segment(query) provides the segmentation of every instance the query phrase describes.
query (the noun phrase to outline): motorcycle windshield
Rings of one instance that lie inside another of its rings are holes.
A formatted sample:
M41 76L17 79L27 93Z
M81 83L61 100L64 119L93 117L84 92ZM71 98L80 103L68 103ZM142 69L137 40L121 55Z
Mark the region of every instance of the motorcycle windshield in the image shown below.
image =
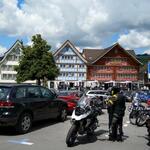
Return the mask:
M90 103L91 99L85 96L82 96L78 102L77 105L78 106L82 108L87 107L85 106L90 106Z

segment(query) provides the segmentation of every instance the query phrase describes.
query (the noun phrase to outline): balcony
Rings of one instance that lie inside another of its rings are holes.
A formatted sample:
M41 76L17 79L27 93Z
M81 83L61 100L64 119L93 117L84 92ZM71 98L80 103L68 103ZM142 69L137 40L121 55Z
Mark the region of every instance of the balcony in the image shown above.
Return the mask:
M126 61L124 62L106 62L105 65L108 66L127 66L128 63Z
M118 78L115 80L120 81L137 81L139 79L137 78Z
M107 81L112 80L111 76L110 78L106 77L91 77L90 80L105 81Z
M113 70L93 70L97 73L113 73Z
M115 72L119 73L124 74L122 73L127 74L127 73L130 74L135 74L139 72L136 70L118 70Z

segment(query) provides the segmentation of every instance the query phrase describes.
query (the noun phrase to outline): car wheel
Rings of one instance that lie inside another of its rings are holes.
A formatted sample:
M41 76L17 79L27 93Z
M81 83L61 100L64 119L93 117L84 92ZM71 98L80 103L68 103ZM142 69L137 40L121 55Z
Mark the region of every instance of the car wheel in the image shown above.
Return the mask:
M58 116L59 121L64 122L67 118L67 109L64 107L63 107L60 112L59 118Z
M30 129L32 125L32 118L30 114L29 113L25 113L21 115L16 126L17 133L18 132L20 133L23 134L27 133Z

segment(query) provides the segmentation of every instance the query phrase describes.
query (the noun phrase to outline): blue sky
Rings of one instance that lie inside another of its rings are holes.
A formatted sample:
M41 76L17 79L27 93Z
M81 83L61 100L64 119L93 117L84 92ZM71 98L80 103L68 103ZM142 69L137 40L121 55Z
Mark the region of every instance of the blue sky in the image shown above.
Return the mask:
M1 23L0 28L0 53L4 53L8 48L10 48L17 39L23 40L24 44L31 44L31 37L36 34L41 34L43 38L47 40L50 45L52 46L52 50L56 50L62 43L69 39L76 47L81 49L86 48L104 48L108 47L117 42L121 44L125 49L131 49L135 50L136 54L150 53L150 0L144 0L141 1L137 0L115 0L115 4L113 0L70 0L35 0L0 0L0 19Z

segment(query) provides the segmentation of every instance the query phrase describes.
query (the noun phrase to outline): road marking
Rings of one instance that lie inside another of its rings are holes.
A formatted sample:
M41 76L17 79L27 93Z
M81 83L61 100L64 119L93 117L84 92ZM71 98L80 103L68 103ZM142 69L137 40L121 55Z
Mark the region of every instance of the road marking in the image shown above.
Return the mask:
M35 144L31 142L27 142L30 140L28 139L22 139L20 140L8 140L8 142L16 144L29 145L29 146Z
M130 121L126 121L127 124L130 124Z
M105 137L108 137L110 135L106 134L105 133Z
M126 127L129 125L127 124L122 125L125 127Z

